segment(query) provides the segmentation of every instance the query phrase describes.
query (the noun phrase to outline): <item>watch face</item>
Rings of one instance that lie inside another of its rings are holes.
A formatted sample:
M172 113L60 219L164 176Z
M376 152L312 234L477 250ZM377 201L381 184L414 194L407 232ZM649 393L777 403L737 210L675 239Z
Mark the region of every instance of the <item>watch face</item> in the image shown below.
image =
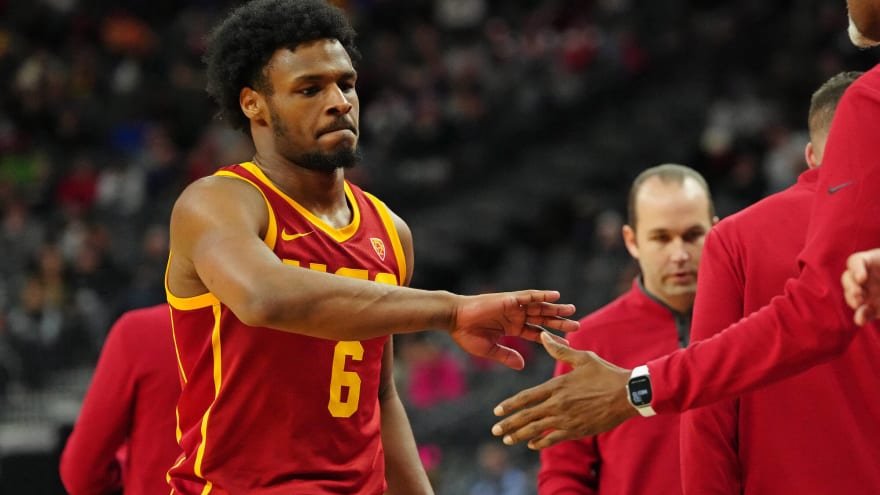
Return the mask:
M633 405L637 407L650 405L652 398L652 390L649 376L639 376L631 379L628 383L628 391L630 396L630 400Z

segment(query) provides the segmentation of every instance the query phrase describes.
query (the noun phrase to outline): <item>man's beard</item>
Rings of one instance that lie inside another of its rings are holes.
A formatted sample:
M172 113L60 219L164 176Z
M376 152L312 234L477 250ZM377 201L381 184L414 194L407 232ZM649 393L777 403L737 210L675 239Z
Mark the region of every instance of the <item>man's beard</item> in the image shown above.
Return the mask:
M344 149L331 152L314 152L308 153L298 156L294 162L301 167L311 170L322 172L332 172L339 168L352 168L361 161L362 157L359 147L349 149Z
M320 152L316 151L302 154L292 159L294 163L306 169L322 172L332 172L339 168L352 168L361 161L362 157L359 147L357 145L351 149L344 149L328 152ZM284 121L279 117L278 113L274 107L270 105L269 108L271 120L275 137L286 145L289 132L288 128Z
M859 48L868 48L880 45L880 41L873 40L861 33L851 17L849 17L848 35L852 43Z

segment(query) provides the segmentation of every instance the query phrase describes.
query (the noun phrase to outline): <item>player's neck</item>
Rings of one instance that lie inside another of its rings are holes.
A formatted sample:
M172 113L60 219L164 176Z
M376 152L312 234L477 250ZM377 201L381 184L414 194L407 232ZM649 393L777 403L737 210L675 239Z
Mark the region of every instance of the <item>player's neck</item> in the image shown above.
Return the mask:
M253 161L273 183L277 187L288 196L317 216L328 221L331 225L339 223L340 218L345 218L350 211L344 188L344 174L342 168L329 172L310 170L291 163L281 157L260 155L254 155ZM343 225L348 225L346 220Z

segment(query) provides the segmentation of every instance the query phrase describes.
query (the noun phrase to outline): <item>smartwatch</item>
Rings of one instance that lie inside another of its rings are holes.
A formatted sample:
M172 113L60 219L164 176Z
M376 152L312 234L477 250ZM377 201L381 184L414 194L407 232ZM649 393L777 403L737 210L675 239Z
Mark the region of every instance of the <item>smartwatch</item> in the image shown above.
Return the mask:
M627 383L627 396L630 403L642 416L647 417L657 415L651 406L652 397L652 389L649 372L647 365L641 365L632 370L631 376Z

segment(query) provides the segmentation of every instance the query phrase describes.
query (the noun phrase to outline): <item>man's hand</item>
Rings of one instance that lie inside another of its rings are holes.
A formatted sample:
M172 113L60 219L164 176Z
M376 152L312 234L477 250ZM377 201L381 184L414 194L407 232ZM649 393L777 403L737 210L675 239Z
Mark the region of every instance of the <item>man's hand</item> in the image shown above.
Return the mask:
M562 441L585 437L612 429L627 419L638 415L638 411L629 403L626 394L626 385L632 372L604 361L593 352L575 350L561 343L558 338L544 331L541 340L549 354L556 359L570 364L573 368L571 372L551 379L540 385L523 391L499 404L494 411L497 416L512 414L492 427L492 434L502 436L505 444L511 445L528 439L528 447L537 451Z
M555 291L526 290L517 292L488 294L464 297L462 303L456 308L453 326L449 333L458 345L471 354L495 360L514 369L521 369L525 366L523 358L517 351L497 343L502 336L508 335L538 342L542 331L542 327L568 332L578 329L578 322L564 318L575 313L575 307L570 304L551 304L560 298L560 294Z
M863 325L869 321L880 316L880 249L871 250L855 253L848 258L846 271L842 274L841 279L847 304L855 311L854 322L858 325Z

